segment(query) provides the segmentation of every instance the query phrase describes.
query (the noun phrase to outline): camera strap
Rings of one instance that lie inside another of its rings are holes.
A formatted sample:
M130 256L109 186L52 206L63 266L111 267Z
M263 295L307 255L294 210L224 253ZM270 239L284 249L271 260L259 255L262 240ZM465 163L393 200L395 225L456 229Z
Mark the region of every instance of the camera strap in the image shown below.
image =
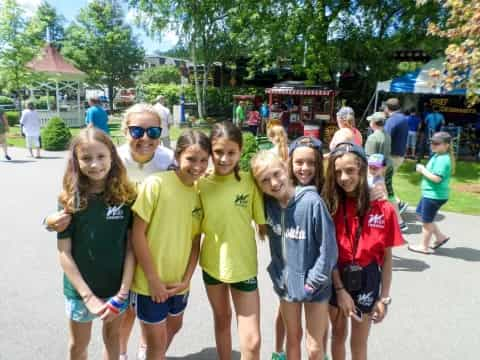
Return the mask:
M343 211L344 223L345 231L348 236L349 241L352 247L352 253L353 257L352 260L352 264L356 263L355 262L355 257L357 252L359 240L361 235L363 222L363 217L358 217L359 224L355 232L354 238L352 243L349 235L351 232L350 226L349 226L347 218L347 212L346 208L347 208L346 200L343 204Z

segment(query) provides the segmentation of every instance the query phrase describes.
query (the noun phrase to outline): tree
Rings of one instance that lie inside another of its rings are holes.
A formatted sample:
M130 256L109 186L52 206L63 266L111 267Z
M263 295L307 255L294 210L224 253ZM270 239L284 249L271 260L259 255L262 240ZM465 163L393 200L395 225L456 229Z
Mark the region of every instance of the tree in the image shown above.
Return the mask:
M480 102L480 0L465 0L461 1L449 0L439 1L448 12L448 19L445 24L431 24L429 28L430 34L442 37L448 39L450 43L445 51L446 59L445 67L447 74L444 83L447 89L452 89L465 84L468 104L473 105ZM422 4L426 1L417 1Z
M66 57L72 59L81 70L88 74L89 82L96 84L105 84L108 89L109 105L113 110L113 100L115 96L115 87L122 86L131 86L133 82L132 77L135 71L144 59L144 52L132 32L131 27L124 22L124 17L121 7L115 1L97 0L90 2L85 8L81 9L76 21L67 29L64 42L63 53Z
M27 31L31 33L32 37L41 45L45 41L49 40L52 45L59 49L64 38L65 34L64 26L65 18L57 13L55 8L51 6L48 2L43 1L37 9L29 24ZM47 39L47 29L48 27L49 39Z
M139 19L151 35L160 37L163 30L174 29L177 33L181 41L189 50L191 59L193 63L193 75L197 101L198 113L201 118L206 117L206 93L208 78L208 74L213 63L226 53L232 46L224 46L228 29L226 21L233 4L234 0L182 0L178 1L168 0L128 0L130 5L138 10L140 15ZM200 80L199 64L201 64L203 73Z
M22 87L32 81L32 75L26 67L27 62L31 60L38 49L32 45L32 39L26 31L27 25L24 15L23 9L17 4L15 0L5 0L0 7L0 82L6 90L13 91L19 95Z
M172 65L163 65L159 66L153 67L144 70L137 79L141 84L170 84L172 83L179 84L181 80L180 70L176 66Z

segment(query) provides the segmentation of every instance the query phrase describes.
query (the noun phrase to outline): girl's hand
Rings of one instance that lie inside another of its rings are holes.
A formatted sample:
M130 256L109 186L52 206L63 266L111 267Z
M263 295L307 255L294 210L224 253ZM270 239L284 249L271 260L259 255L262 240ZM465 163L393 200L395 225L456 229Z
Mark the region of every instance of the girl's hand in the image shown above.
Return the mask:
M185 282L184 280L184 282L169 284L168 283L167 288L169 296L173 296L182 292L189 288L189 282Z
M158 278L153 280L149 281L149 288L152 300L153 301L157 303L161 303L165 302L168 298L169 297L169 293L166 286L165 286Z
M48 216L46 221L48 228L56 232L63 232L67 228L70 223L72 219L72 215L67 213L63 210L62 210L60 211L49 216Z
M121 312L124 307L126 301L128 301L128 293L118 293L118 294L109 299L106 304L106 309L100 318L102 320L105 322L109 322L111 321L121 314Z
M103 315L103 314L106 310L106 306L105 302L100 299L93 294L91 294L88 296L83 298L84 303L87 308L92 314L99 315Z
M387 311L387 305L380 301L377 301L374 306L372 313L372 319L375 324L379 323L385 318Z
M355 310L355 305L353 300L348 292L344 289L343 289L337 292L337 300L338 306L342 312L345 317L350 317L351 315Z
M387 192L385 184L382 182L377 182L379 183L374 184L369 193L370 201L381 200L386 200L388 195Z

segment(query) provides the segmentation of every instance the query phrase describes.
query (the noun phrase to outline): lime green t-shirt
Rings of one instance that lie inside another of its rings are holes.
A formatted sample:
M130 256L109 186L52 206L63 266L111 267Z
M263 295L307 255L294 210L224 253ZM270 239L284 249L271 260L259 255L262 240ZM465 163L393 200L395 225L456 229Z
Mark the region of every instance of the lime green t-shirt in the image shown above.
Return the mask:
M137 198L132 208L135 213L148 224L147 229L147 242L160 280L164 283L176 283L181 282L186 271L191 253L193 239L200 233L200 227L203 216L203 212L197 186L188 187L181 182L174 171L158 173L150 176L141 183ZM150 295L148 282L141 266L137 263L132 286L132 290L143 295Z
M432 173L442 178L441 183L436 183L430 180L425 177L423 177L421 184L422 195L426 198L438 200L444 200L448 199L449 195L449 185L451 174L451 162L450 155L445 153L446 154L434 154L427 164L426 169Z
M200 194L204 210L204 218L202 224L202 231L205 236L202 243L200 258L200 264L203 270L216 279L228 283L240 282L251 278L257 275L257 252L254 228L252 226L252 220L258 224L265 224L263 198L252 177L249 173L240 172L241 181L237 181L234 175L221 176L213 174L199 181Z

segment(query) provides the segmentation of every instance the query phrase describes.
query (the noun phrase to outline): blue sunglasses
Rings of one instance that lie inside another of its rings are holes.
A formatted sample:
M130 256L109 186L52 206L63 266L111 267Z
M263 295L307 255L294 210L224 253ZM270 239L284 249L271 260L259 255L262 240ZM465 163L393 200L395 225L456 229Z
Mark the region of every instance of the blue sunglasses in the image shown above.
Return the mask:
M161 127L151 127L145 128L138 126L129 126L128 128L130 136L135 139L139 139L143 137L146 131L147 136L151 139L158 139L160 136L162 131Z

